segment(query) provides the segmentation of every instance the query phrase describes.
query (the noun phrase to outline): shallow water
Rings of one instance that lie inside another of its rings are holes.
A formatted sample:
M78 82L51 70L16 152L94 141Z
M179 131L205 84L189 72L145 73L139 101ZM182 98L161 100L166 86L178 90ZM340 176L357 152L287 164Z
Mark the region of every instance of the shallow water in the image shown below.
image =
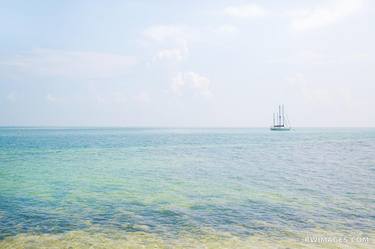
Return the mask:
M88 248L137 248L141 246L155 248L322 248L370 248L374 246L375 216L375 129L299 129L289 132L271 132L265 129L86 129L0 128L0 248ZM310 238L347 239L343 242L310 242Z

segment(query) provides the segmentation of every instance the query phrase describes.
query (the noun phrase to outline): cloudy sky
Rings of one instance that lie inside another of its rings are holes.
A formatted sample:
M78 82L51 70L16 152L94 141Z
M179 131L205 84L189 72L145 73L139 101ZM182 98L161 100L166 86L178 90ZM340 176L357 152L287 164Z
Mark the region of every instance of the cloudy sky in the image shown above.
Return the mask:
M0 125L113 126L217 126L266 127L272 123L272 114L279 103L283 103L293 126L375 126L375 3L371 1L352 0L300 1L296 0L236 1L209 0L205 1L144 1L16 1L1 1L0 20Z

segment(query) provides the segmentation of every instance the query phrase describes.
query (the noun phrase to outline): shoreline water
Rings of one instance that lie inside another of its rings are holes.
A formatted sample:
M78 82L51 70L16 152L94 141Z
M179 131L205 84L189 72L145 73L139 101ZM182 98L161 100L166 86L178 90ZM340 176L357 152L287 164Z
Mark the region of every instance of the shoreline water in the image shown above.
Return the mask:
M244 237L240 237L225 233L214 233L213 231L198 235L196 234L182 233L178 237L168 238L163 238L155 234L144 232L140 232L122 233L118 231L106 231L99 228L97 231L74 231L58 234L22 234L10 237L0 241L0 248L10 248L14 249L23 248L116 248L213 248L246 248L250 249L255 248L352 248L372 248L375 244L373 240L374 234L356 233L342 234L342 233L322 231L311 231L299 234L291 233L284 237L274 237L263 234L256 234L252 236Z

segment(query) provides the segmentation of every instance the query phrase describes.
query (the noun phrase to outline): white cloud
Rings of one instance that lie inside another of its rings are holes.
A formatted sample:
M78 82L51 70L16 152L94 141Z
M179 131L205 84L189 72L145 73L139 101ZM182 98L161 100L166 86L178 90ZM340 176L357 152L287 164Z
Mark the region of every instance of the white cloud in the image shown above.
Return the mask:
M184 74L180 72L180 73L177 74L172 80L171 88L173 92L179 95L181 94L182 90L182 89L185 85Z
M105 78L112 78L123 75L136 61L134 57L121 55L117 54L79 51L72 51L48 49L35 49L30 52L19 54L10 58L0 60L0 67L5 65L9 69L14 69L18 72L40 76L54 76L68 78L76 78L80 79L84 78L88 79Z
M159 50L154 58L154 61L158 60L177 61L181 61L188 56L188 48L185 46L183 46L179 48L173 48L163 49Z
M221 26L219 26L219 27L215 29L215 32L219 34L229 35L233 34L237 34L239 31L238 27L237 27L233 25L225 24Z
M159 60L180 61L187 57L189 52L188 46L189 42L194 38L193 30L189 28L184 26L172 25L157 25L147 28L142 34L145 39L154 43L158 49L154 57L154 61Z
M212 97L212 93L210 89L210 80L206 77L194 72L179 72L172 80L171 88L174 93L180 95L181 95L185 88L186 89L190 89L199 94L208 97Z
M46 100L49 102L56 102L57 100L57 98L56 97L49 93L46 95Z
M117 91L116 92L112 92L110 99L115 103L119 104L123 104L127 103L128 99L128 98L125 93Z
M160 61L180 62L189 56L191 43L204 41L207 42L221 40L225 37L230 37L238 33L239 31L238 27L230 24L222 24L224 25L213 27L196 27L173 25L159 25L151 26L142 32L143 39L156 50L155 54L153 57L153 62Z
M135 101L142 103L146 103L150 102L151 99L149 93L142 91L140 92L134 97Z
M266 10L262 7L256 4L243 4L245 5L232 6L226 7L223 12L225 15L238 18L242 18L259 17L266 15Z
M325 5L315 6L317 7L306 9L302 9L289 12L288 14L292 19L291 24L293 29L300 31L303 31L322 27L330 25L335 23L339 21L360 11L363 7L363 1L359 0L337 0Z
M168 42L173 41L178 43L181 42L185 43L191 35L190 32L187 27L175 25L155 25L150 27L143 32L143 36L148 39L153 41L160 42Z
M15 102L17 99L16 93L12 92L10 93L6 96L6 99L11 102Z
M94 97L95 102L97 102L99 104L105 104L106 103L106 99L102 96L98 95Z

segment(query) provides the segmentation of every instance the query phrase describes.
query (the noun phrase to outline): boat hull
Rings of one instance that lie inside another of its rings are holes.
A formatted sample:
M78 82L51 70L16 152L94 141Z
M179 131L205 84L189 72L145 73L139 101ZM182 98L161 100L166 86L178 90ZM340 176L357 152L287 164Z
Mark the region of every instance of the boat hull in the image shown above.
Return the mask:
M289 131L292 129L289 127L271 127L270 130L273 131Z

